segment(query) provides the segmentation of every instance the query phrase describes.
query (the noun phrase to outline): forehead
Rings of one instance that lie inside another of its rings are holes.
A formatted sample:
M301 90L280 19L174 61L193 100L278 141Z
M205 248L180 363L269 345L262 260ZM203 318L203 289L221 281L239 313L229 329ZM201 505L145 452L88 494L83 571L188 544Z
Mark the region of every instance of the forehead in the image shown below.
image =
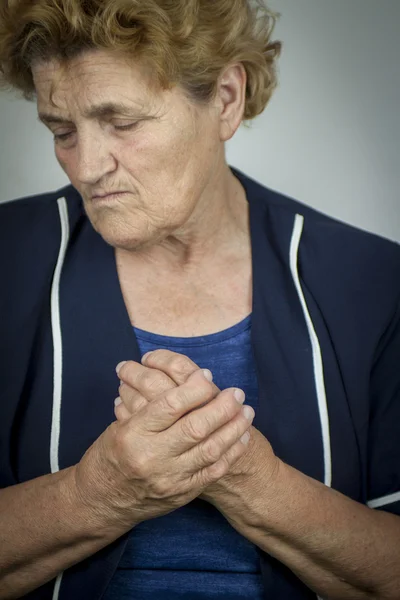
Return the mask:
M110 101L114 99L124 103L129 102L142 107L154 103L160 96L160 89L144 65L116 54L104 51L96 50L82 54L66 63L62 63L56 59L33 63L32 71L36 92L39 111L45 111L50 106L69 111L73 109L83 108L98 102L102 99Z

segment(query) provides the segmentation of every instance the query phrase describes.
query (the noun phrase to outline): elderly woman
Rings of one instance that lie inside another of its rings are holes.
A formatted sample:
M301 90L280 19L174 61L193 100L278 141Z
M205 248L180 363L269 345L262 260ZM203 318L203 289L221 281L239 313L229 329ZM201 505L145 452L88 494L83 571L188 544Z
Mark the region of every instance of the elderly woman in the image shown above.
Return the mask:
M61 191L3 205L0 210L1 308L0 597L63 600L213 598L240 599L372 598L400 598L400 455L398 432L400 417L399 247L339 223L259 185L226 165L224 146L242 123L263 111L275 86L275 61L281 45L270 42L274 16L260 3L234 0L1 0L0 59L3 83L36 100L39 117L54 135L56 157L72 183Z

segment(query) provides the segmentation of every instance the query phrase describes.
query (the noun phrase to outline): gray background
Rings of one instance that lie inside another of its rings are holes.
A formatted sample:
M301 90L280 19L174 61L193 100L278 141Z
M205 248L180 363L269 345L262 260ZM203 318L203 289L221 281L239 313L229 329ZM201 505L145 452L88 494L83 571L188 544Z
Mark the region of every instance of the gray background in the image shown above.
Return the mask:
M342 220L400 241L400 114L400 0L272 0L271 5L282 14L275 36L284 42L284 50L280 63L280 87L266 112L253 123L250 129L242 127L228 147L228 161L268 186L283 192ZM0 202L58 188L68 182L53 156L51 135L36 119L36 105L2 93L0 97Z

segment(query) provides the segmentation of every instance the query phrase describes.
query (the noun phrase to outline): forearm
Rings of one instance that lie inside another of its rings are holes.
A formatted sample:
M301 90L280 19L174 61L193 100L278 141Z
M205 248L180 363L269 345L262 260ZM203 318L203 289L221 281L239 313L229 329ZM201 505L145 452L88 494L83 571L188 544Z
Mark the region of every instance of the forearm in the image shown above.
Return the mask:
M322 597L332 599L400 599L400 518L380 511L374 511L332 490L286 465L279 462L279 468L272 482L259 480L255 485L245 486L235 485L235 493L219 494L212 501L240 533L265 551L285 564L307 585Z
M64 570L92 555L125 533L123 527L87 505L80 496L75 480L75 466L55 474L44 476L28 482L0 490L0 599L18 598L52 579Z

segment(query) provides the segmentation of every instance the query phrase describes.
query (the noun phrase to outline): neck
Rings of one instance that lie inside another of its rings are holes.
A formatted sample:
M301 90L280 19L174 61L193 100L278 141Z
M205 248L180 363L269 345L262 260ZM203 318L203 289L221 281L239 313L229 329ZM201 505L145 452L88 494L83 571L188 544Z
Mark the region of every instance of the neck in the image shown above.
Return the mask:
M249 249L249 220L248 205L245 192L239 181L232 173L226 163L222 175L220 171L215 179L209 183L195 209L185 225L163 240L142 250L131 252L123 250L118 251L119 255L126 261L141 262L169 271L195 271L205 262L215 258L217 251L221 256L228 255L235 251Z

